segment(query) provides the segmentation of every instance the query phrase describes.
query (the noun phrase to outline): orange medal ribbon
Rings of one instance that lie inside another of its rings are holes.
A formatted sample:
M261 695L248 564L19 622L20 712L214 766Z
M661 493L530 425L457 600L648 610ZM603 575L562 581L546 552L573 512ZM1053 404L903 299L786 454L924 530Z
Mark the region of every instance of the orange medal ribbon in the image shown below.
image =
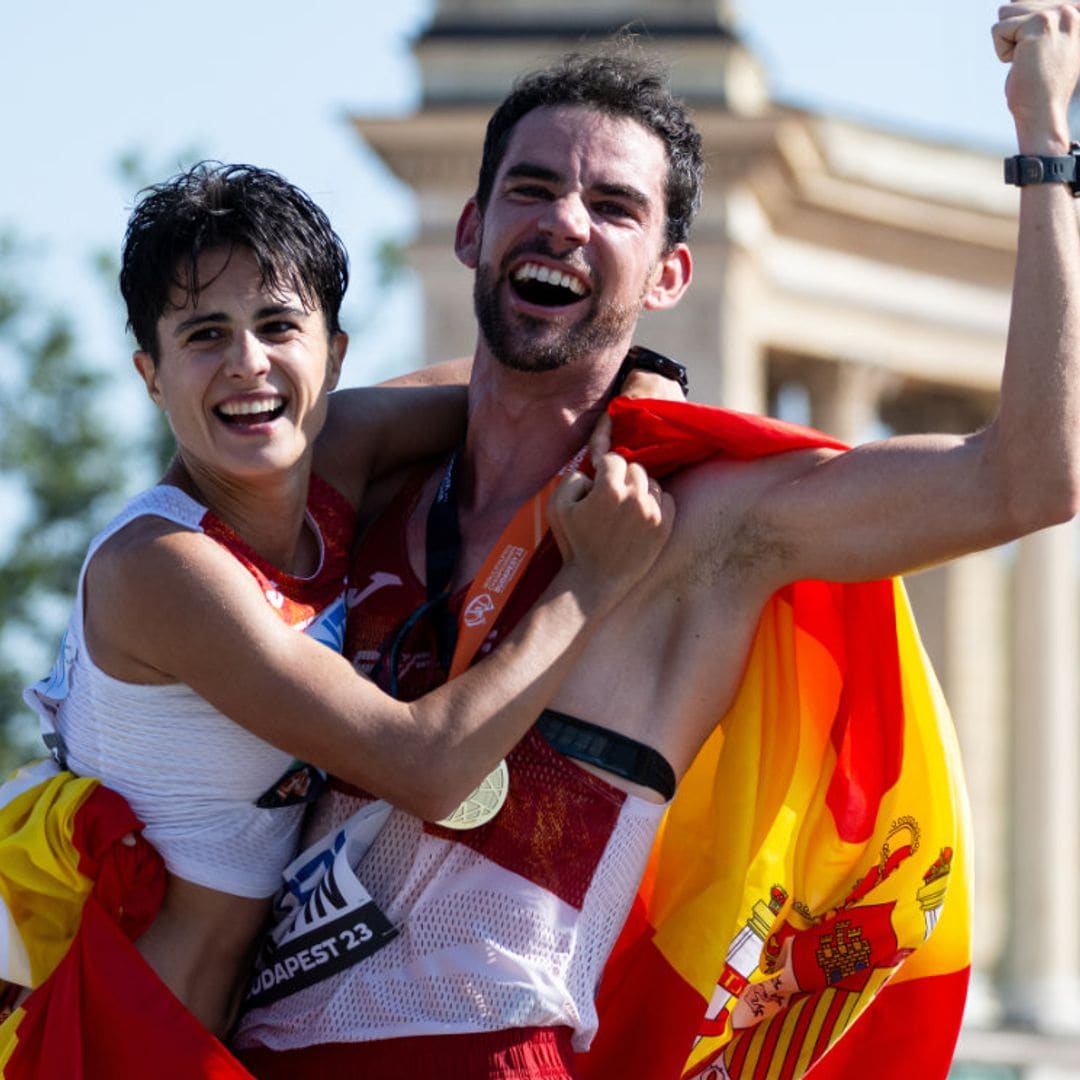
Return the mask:
M466 594L458 621L458 634L448 678L453 678L469 667L526 570L548 529L547 505L551 495L562 478L581 464L587 451L584 447L533 496L520 506L481 566ZM448 828L465 829L478 827L495 817L505 800L509 784L508 770L504 759L450 816L436 823Z

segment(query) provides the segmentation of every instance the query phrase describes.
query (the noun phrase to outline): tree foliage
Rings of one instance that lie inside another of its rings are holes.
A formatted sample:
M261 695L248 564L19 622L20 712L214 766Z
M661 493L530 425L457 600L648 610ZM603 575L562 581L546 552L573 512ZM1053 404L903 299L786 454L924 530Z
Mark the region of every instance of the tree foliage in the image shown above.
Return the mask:
M24 291L27 259L11 235L0 238L0 485L6 510L0 545L0 761L5 766L25 751L26 711L20 692L28 677L45 673L26 668L55 651L90 534L115 506L126 481L124 441L105 411L113 380L83 355L66 314L45 310Z
M40 748L32 716L22 701L22 687L45 674L53 659L68 617L87 543L135 485L160 473L175 449L170 430L159 414L136 393L133 417L127 385L93 360L69 313L48 309L27 284L36 266L11 230L0 234L0 496L6 511L0 531L0 773ZM123 315L116 283L118 262L111 249L87 253L88 265L116 312L116 344L120 355L131 350L122 333ZM170 164L156 172L133 150L117 158L116 177L122 189L133 196L141 187L182 167ZM179 154L179 161L197 161L197 152Z

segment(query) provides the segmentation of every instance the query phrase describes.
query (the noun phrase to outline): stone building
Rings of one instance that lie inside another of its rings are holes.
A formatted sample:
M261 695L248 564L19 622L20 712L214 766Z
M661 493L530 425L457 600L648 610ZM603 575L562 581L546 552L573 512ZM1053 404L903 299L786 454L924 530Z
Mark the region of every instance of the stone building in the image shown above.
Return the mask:
M459 210L473 189L486 117L516 75L590 39L639 20L671 69L674 88L691 103L705 140L709 169L703 207L693 233L695 282L675 313L644 318L638 340L687 363L696 400L803 420L854 443L885 431L972 430L992 415L1004 346L1015 239L1017 194L1002 184L999 158L786 107L770 100L761 66L739 40L729 3L712 0L442 0L413 47L422 82L422 104L413 116L391 119L354 118L358 133L415 193L419 221L409 257L422 283L428 356L439 358L471 352L474 339L469 277L455 261L450 242ZM960 730L976 824L976 949L973 990L955 1075L1015 1076L1035 1080L1080 1075L1080 897L1080 601L1076 525L1045 531L1006 549L973 556L908 579L920 625Z

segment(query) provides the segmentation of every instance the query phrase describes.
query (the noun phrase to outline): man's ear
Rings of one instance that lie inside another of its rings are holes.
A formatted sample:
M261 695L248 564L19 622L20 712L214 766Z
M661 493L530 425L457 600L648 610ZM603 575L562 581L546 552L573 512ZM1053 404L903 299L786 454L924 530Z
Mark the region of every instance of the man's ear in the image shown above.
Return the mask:
M347 334L341 330L331 335L329 343L327 374L327 392L335 389L339 381L344 359L347 351L349 339Z
M692 258L688 245L680 243L660 258L653 283L646 293L643 307L647 310L663 310L673 307L680 300L690 283L692 275Z
M479 262L479 255L482 236L482 214L474 198L470 198L460 214L455 233L455 255L467 268L476 269Z
M133 355L133 364L143 380L149 397L155 404L164 411L164 405L162 399L157 377L157 367L153 358L149 353L143 350L138 350Z

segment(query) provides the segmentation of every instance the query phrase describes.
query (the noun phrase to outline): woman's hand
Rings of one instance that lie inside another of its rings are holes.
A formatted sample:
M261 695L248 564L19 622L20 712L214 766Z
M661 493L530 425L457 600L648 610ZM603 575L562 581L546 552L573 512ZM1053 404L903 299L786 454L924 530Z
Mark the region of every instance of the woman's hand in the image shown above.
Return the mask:
M557 488L547 506L550 526L564 558L564 571L572 574L572 586L583 608L596 615L611 609L650 570L671 532L675 514L674 500L638 464L629 464L618 454L605 453L597 460L595 478L591 481L581 472L571 473Z
M648 370L633 368L628 373L620 386L618 396L633 399L645 398L683 402L687 399L678 380ZM590 437L589 444L590 459L596 464L611 448L611 419L606 411L597 422Z

